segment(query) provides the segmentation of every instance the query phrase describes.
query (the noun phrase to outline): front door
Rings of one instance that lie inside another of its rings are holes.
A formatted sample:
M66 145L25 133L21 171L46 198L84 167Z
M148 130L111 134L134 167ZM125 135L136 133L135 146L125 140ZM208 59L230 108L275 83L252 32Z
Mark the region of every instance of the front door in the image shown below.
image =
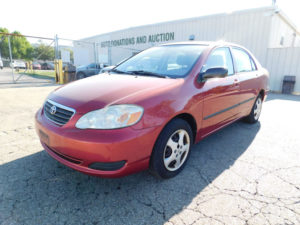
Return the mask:
M216 49L211 53L202 69L203 72L209 68L220 67L224 67L228 69L228 76L221 78L213 78L206 80L202 88L203 92L203 104L202 127L202 135L203 137L232 121L237 118L238 113L237 106L240 100L239 91L239 81L238 77L234 71L233 62L230 50L228 47L222 47Z

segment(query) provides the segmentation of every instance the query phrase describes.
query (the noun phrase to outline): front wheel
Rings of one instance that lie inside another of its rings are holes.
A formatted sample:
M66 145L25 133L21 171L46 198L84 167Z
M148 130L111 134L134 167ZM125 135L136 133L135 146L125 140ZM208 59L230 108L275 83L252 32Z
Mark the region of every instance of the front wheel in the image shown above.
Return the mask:
M193 142L193 136L191 128L188 123L184 120L180 119L175 119L168 124L163 130L159 136L156 142L151 156L150 165L150 171L157 176L161 178L170 178L176 176L184 167L188 159L190 151L191 146Z
M251 123L255 123L257 122L259 118L261 113L263 100L261 95L257 95L259 96L257 97L255 102L253 106L250 114L245 118L246 122Z
M76 77L78 79L76 80L83 79L86 77L84 73L81 72L77 73Z

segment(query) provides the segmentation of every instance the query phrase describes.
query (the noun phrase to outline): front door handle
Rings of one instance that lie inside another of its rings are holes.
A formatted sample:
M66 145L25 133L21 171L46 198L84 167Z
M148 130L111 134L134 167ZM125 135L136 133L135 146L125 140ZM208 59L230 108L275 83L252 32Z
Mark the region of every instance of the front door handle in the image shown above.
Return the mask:
M238 79L234 79L234 86L238 86L239 82Z

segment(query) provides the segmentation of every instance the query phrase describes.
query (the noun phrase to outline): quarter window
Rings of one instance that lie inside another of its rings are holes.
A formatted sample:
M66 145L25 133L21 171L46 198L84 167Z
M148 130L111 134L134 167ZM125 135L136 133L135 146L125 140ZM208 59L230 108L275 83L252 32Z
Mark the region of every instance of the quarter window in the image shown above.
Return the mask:
M257 69L256 68L256 67L252 59L253 58L250 58L249 54L245 52L245 51L241 49L234 48L232 49L233 57L234 55L236 65L236 69L238 73L245 72L249 72Z
M229 50L229 48L225 47L221 48L219 48L213 51L208 58L205 65L203 66L202 71L203 72L210 68L221 67L227 68L228 70L228 75L230 75L234 74L233 64L231 54Z

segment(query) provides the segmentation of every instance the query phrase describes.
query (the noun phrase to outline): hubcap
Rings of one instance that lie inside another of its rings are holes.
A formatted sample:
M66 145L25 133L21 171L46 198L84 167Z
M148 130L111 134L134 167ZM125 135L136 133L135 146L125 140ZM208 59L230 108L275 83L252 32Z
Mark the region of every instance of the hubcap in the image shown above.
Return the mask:
M165 147L164 154L164 164L167 170L171 171L175 171L181 167L186 160L187 157L189 152L190 146L190 139L189 135L186 130L180 129L173 133L170 137Z
M255 104L254 113L254 119L257 120L258 120L261 113L262 105L262 101L260 97L259 97L256 102Z

